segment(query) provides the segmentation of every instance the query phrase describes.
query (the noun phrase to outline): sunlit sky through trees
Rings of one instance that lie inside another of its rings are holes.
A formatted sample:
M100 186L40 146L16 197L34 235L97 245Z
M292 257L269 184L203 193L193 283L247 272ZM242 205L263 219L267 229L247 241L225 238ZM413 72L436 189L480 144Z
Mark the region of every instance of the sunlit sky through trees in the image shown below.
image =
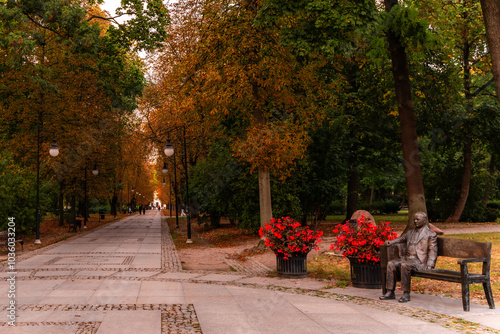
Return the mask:
M113 16L115 13L116 8L120 6L121 0L106 0L101 6L101 8L107 11ZM124 18L118 18L117 21L121 23L122 22L124 21Z

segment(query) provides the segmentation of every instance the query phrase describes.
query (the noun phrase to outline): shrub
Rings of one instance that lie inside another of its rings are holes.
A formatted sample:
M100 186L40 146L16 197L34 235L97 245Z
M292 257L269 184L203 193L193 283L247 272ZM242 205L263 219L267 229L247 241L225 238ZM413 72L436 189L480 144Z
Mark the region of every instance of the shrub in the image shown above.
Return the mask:
M490 208L500 210L500 201L490 201L487 203L487 207Z
M346 213L346 209L343 201L337 200L333 201L332 201L329 209L330 214L335 215L341 215Z
M400 202L396 200L390 199L385 199L387 200L382 200L380 204L380 211L384 214L393 214L398 212L400 207Z

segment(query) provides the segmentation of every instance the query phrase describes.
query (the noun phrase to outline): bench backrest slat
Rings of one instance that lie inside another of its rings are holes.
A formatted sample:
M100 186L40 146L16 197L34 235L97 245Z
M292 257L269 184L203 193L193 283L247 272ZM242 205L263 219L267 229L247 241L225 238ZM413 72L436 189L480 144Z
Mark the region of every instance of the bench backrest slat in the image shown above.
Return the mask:
M456 258L484 258L491 259L491 249L492 245L490 241L484 243L461 239L442 237L437 237L438 245L438 257L440 256ZM381 265L384 269L387 265L387 262L405 255L405 244L399 244L389 247L381 246Z
M491 243L489 242L484 243L461 239L449 238L438 237L438 256L441 256L457 258L491 258Z

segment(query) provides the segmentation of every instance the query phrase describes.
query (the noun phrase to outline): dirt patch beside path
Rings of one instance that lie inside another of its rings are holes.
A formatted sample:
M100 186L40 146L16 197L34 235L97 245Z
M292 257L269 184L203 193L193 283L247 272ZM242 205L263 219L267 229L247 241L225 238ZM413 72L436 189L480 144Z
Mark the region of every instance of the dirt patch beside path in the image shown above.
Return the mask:
M197 220L193 219L191 222L191 238L194 244L186 244L187 236L186 218L182 217L179 221L179 228L175 228L175 218L171 218L167 219L171 233L179 255L184 270L202 271L205 270L230 272L235 270L231 266L226 263L228 259L243 261L250 259L257 261L272 270L276 269L276 256L269 248L257 248L260 240L258 236L232 226L228 222L223 222L222 227L217 229L209 229L198 225ZM320 244L320 250L309 252L310 257L330 251L330 243L333 242L332 236L327 235ZM329 225L326 225L327 229L331 229Z

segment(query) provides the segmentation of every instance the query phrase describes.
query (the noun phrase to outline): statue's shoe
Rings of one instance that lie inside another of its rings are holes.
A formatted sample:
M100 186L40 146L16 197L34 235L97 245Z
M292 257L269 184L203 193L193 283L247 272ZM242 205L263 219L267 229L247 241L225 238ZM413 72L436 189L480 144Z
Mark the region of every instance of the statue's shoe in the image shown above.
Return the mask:
M400 304L401 303L409 302L411 300L410 295L409 293L405 293L399 300Z
M395 299L395 295L393 291L388 291L386 294L378 298L381 300L388 300Z

